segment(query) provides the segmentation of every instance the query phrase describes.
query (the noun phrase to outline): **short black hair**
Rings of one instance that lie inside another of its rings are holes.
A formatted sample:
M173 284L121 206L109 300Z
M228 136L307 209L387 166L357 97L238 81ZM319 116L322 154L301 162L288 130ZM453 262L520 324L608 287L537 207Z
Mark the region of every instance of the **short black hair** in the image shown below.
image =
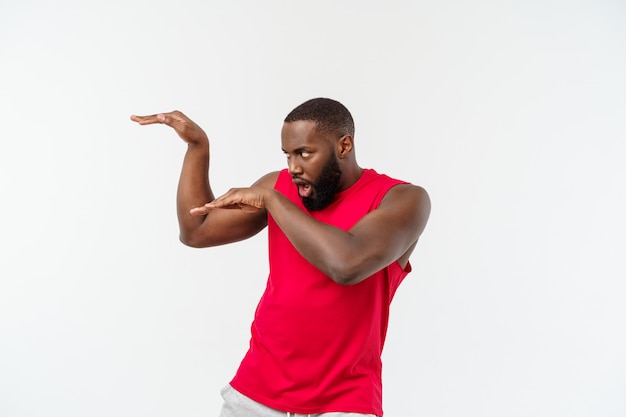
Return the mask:
M327 98L315 98L307 101L294 108L285 118L284 123L305 120L316 122L316 127L318 132L335 134L339 137L346 135L354 136L354 122L350 113L346 107L338 101Z

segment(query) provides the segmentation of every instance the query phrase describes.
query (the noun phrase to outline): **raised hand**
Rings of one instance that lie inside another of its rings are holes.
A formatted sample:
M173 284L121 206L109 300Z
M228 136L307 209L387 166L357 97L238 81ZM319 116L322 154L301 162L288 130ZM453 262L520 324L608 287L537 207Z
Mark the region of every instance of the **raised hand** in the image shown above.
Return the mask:
M162 113L145 116L139 116L133 115L129 118L140 125L159 124L164 124L173 128L180 137L188 144L208 144L208 138L205 132L199 126L180 111L173 111L168 113Z
M250 189L233 190L216 200L211 188L208 175L210 154L209 149L209 141L205 132L195 123L180 111L143 116L131 115L131 120L141 125L164 124L171 127L188 144L184 159L177 191L177 211L180 233L179 238L185 244L192 247L204 247L220 245L246 239L256 234L267 225L267 217L265 203L273 190L278 174L277 172L267 174L254 183ZM217 208L229 208L232 210L214 210Z

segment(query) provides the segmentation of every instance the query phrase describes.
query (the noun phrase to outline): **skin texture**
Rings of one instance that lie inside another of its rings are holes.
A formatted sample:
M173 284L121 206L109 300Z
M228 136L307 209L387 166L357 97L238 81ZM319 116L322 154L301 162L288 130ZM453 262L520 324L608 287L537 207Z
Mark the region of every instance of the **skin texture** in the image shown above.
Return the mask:
M168 113L145 116L130 116L132 120L142 125L165 124L174 129L187 145L177 192L177 208L181 242L192 247L209 247L246 239L261 231L267 224L267 212L271 214L281 229L302 256L336 282L343 285L351 285L361 281L395 261L405 266L427 222L430 212L430 200L424 188L408 184L395 185L386 195L378 208L365 216L347 232L314 219L273 188L279 172L271 172L258 179L252 186L245 188L233 188L218 198L214 197L208 178L209 160L209 140L204 131L180 111ZM281 144L288 161L288 169L296 184L315 184L330 158L335 157L341 170L338 191L343 191L355 183L363 172L356 162L353 138L347 134L338 138L329 133L319 134L313 121L295 121L284 124L281 133Z

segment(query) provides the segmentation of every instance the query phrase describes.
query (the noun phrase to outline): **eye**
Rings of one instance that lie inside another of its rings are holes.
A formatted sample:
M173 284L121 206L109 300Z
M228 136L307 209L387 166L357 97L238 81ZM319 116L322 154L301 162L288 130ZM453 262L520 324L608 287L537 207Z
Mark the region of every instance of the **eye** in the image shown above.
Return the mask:
M303 158L307 158L310 157L311 153L306 151L302 151L300 154Z

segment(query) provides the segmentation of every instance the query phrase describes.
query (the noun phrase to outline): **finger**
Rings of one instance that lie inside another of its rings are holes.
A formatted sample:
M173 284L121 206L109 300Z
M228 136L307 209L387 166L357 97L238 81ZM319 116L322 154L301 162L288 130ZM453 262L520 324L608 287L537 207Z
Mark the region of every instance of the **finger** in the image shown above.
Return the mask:
M246 204L234 202L229 202L224 199L220 198L204 205L203 207L199 207L198 209L205 208L207 213L213 209L241 209Z
M131 120L137 122L141 125L153 124L158 123L167 125L175 128L180 127L183 122L185 122L186 118L182 112L178 111L174 111L170 112L150 115L143 116L131 115Z
M137 122L141 125L148 125L154 123L160 123L157 119L155 114L148 116L136 116L133 114L130 118L133 122Z
M204 207L206 213L212 209L229 209L240 210L246 212L256 212L262 209L259 207L245 203L241 202L233 202L229 203L221 202L210 202L212 203L207 203ZM200 213L200 211L197 212Z
M216 200L214 200L208 203L207 203L202 206L200 206L190 209L190 213L193 214L206 214L212 209L220 208L224 208L223 204L220 204L218 201L216 205Z
M250 212L248 213L256 212L261 210L261 208L254 206L240 203L239 205L238 203L238 208L244 212Z
M190 209L190 213L192 215L206 215L208 212L210 210L205 207L198 207Z
M145 125L158 123L162 123L162 120L159 120L158 114L153 115L143 116L131 115L130 119L135 122L139 123L141 125Z
M234 209L240 208L241 203L234 202L218 201L214 201L209 203L208 203L203 207L207 209L207 210L214 209L231 209L236 208Z

